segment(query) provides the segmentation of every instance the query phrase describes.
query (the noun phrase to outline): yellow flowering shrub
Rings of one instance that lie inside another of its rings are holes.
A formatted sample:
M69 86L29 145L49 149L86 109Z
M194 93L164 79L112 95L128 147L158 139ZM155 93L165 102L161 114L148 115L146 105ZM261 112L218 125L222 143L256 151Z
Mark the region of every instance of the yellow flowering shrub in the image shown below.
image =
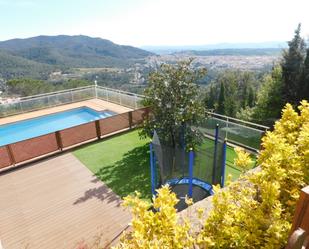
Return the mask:
M150 209L152 204L139 198L140 194L138 193L134 196L129 196L124 198L124 206L131 208L132 216L133 214L132 223L132 232L128 234L124 234L119 244L116 248L136 249L141 248L145 249L152 248L150 249L173 248L192 248L195 240L189 232L190 230L190 223L186 220L179 221L175 207L178 201L175 194L170 191L168 184L157 190L158 194L153 199L153 207L156 211L154 212ZM191 204L191 199L187 199L188 203Z
M204 227L198 237L198 244L203 248L283 248L287 240L296 203L301 188L308 183L308 172L309 138L309 104L304 100L299 108L300 114L293 110L292 106L287 104L283 111L281 120L277 121L273 131L267 133L262 142L263 148L259 155L258 163L261 167L260 171L250 174L241 177L240 181L231 183L227 190L218 192L214 195L213 202L213 209L205 223ZM241 160L241 164L246 160Z
M251 169L252 160L249 153L244 150L243 148L237 147L233 150L235 151L237 156L236 157L234 160L234 165L237 166L242 169L243 172L247 171L250 167Z
M288 103L283 110L281 120L277 121L272 132L267 132L262 141L263 149L258 156L258 164L261 169L246 175L241 176L238 181L229 183L227 189L221 190L214 185L213 207L206 220L202 222L202 229L197 233L191 233L190 224L188 220L183 221L179 220L174 206L177 202L176 196L165 186L158 190L158 195L153 201L153 205L157 212L149 211L150 204L141 200L138 196L125 198L125 205L131 207L133 216L131 233L124 236L117 248L249 248L263 248L267 249L276 248L284 248L287 241L296 204L301 188L309 184L309 103L303 100L298 108L299 112L295 111ZM244 151L237 149L238 156L234 163L244 169L250 165L251 159ZM203 211L200 207L197 212L197 217L202 218ZM187 204L192 204L190 199L186 199Z

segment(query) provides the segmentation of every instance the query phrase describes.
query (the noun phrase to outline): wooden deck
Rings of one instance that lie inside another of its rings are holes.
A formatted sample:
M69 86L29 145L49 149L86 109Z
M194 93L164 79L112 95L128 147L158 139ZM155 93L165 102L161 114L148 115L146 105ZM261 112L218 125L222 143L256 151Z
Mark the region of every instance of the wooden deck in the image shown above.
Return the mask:
M0 118L0 125L27 119L33 118L58 112L65 111L71 109L85 106L93 109L99 111L105 110L107 109L117 113L122 113L127 112L132 110L132 109L119 105L109 102L98 99L90 99L92 100L88 100L80 102L58 106L40 110L16 115L3 118Z
M0 239L4 249L43 249L66 249L75 248L82 241L92 244L96 242L96 236L100 236L102 248L113 240L127 225L130 220L130 214L120 206L121 200L108 188L101 182L79 161L70 153L66 153L17 170L0 175Z

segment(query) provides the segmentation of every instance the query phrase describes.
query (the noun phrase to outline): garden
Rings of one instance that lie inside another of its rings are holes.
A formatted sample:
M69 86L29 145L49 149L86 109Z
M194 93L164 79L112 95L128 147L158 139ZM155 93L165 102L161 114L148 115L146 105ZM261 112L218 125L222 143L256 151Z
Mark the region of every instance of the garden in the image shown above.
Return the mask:
M114 136L113 137L84 146L74 151L74 155L100 179L118 195L124 197L137 191L141 193L142 198L150 200L151 198L149 151L149 139L144 139L139 136L139 129L133 131ZM241 169L233 164L236 157L236 154L233 147L227 146L226 180L228 175L231 175L232 179L237 180L241 173ZM207 152L213 141L209 139L205 138L204 142L201 144L200 148ZM251 167L255 166L254 160ZM255 159L254 154L251 158Z

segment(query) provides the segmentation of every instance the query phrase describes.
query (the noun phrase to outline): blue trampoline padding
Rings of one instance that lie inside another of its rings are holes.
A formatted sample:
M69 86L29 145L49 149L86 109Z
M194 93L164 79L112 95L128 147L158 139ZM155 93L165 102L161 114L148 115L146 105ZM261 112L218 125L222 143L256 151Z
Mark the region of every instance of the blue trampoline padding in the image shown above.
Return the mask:
M211 194L212 195L214 194L213 190L212 185L201 180L197 178L193 178L192 180L192 184L200 187ZM166 180L166 184L169 184L170 186L180 184L189 184L189 177L185 177L183 178L177 178L171 179L167 181Z

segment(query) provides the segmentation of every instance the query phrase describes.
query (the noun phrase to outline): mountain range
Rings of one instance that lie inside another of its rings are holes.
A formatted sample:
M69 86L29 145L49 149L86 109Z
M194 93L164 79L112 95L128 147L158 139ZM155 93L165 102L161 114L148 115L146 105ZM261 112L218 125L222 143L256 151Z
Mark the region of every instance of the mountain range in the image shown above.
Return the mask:
M99 68L106 67L127 68L136 63L144 63L146 58L156 53L160 54L173 53L177 55L204 56L215 56L220 55L224 56L235 55L243 55L247 56L254 55L275 55L280 54L282 48L286 48L286 43L280 42L252 43L226 43L196 46L148 46L140 48L115 44L111 41L100 38L95 38L82 35L72 36L62 35L56 36L39 36L23 39L13 39L0 42L0 79L6 79L25 77L41 79L47 79L52 71L60 71L67 72L74 68Z
M52 71L60 68L62 69L84 67L125 67L153 54L153 53L131 46L125 46L116 44L108 40L99 38L94 38L82 35L76 36L58 35L60 36L40 36L23 39L14 39L0 42L0 73L3 78L8 78L28 76L37 78L38 75L45 75Z
M219 43L215 44L195 45L172 46L142 46L141 48L154 53L161 54L168 54L187 51L197 51L218 50L227 50L240 49L238 50L247 49L261 49L259 50L268 49L273 49L280 50L287 47L287 42L277 41L271 41L270 42L266 42L244 43Z

